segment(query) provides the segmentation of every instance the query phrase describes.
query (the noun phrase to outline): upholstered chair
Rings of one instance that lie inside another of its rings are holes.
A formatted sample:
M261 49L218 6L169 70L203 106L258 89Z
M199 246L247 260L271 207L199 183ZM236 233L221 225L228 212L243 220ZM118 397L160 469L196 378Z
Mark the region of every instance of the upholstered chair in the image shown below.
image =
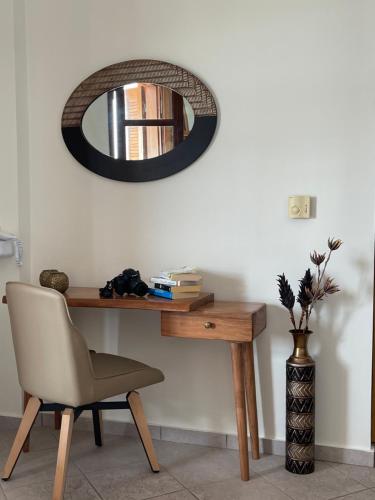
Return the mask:
M62 417L53 495L53 500L63 500L73 423L84 410L92 410L96 444L101 446L101 440L99 412L104 409L114 409L125 408L130 409L152 470L158 473L159 467L139 395L135 390L163 381L164 377L161 371L134 360L119 356L89 351L84 339L71 321L64 296L57 291L18 282L11 282L6 284L6 294L9 312L19 380L22 390L32 395L28 402L14 442L2 474L3 481L9 479L39 411L62 411ZM127 393L125 401L106 402L101 400Z

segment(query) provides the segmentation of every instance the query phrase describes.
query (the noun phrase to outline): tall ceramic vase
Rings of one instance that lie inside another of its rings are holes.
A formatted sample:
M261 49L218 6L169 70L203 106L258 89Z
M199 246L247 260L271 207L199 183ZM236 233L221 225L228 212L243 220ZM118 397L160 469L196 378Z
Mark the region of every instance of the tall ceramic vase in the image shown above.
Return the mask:
M286 469L291 472L297 474L308 474L314 472L314 400L315 392L314 388L315 376L315 363L308 353L307 346L309 335L313 332L301 330L292 330L289 332L293 335L294 349L292 354L286 362Z

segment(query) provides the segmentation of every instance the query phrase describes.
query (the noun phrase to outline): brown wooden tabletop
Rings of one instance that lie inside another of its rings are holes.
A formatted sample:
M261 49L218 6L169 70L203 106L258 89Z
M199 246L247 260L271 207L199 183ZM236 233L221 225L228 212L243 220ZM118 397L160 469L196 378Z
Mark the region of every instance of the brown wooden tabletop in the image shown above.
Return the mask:
M198 297L192 298L171 300L158 297L152 295L148 295L144 297L130 296L125 296L121 297L114 294L114 297L109 299L99 297L99 289L92 287L70 287L64 294L69 307L111 308L149 310L179 312L189 312L194 310L201 306L214 301L214 293L200 293ZM3 296L2 303L7 304L6 296Z

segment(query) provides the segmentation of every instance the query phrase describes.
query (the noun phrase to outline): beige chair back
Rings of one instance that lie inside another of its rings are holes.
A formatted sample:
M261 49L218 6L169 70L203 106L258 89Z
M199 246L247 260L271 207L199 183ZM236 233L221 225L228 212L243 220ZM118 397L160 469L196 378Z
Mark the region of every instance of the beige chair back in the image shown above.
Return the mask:
M9 282L6 286L6 294L10 317L11 327L16 359L19 381L23 390L41 399L66 405L75 406L77 401L90 399L88 392L92 386L93 372L90 356L85 340L74 326L71 321L64 296L55 290L35 286L19 282Z

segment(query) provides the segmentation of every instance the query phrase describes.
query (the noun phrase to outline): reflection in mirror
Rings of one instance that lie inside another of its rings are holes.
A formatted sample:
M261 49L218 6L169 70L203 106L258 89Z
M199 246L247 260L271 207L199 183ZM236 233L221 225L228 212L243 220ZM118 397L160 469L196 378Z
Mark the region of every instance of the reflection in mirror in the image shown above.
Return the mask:
M130 160L143 160L152 158L165 154L187 138L194 124L194 112L188 101L178 93L164 86L146 83L132 83L111 90L97 98L87 109L82 120L82 130L88 142L102 153L115 159Z

